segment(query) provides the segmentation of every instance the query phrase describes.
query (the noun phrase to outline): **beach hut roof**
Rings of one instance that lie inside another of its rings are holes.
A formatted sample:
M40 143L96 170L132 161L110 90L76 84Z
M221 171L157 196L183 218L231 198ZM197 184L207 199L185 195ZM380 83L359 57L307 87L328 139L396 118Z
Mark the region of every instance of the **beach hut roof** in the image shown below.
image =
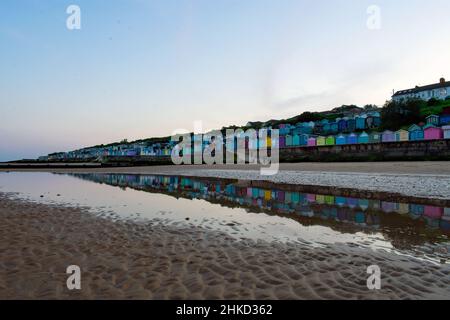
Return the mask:
M408 131L412 131L419 130L423 129L419 126L420 125L415 124L411 125L408 129Z
M445 126L440 127L444 130L450 130L450 125L447 125Z
M365 136L364 137L369 135L365 132L363 132L359 135L361 136Z
M434 114L427 116L426 119L434 117L440 117L437 115Z
M395 132L401 133L399 132L408 132L408 131L404 129L400 129Z
M423 129L425 130L431 128L435 128L437 127L432 124L428 124L424 126Z
M395 132L388 130L386 130L382 133L385 134L392 134Z

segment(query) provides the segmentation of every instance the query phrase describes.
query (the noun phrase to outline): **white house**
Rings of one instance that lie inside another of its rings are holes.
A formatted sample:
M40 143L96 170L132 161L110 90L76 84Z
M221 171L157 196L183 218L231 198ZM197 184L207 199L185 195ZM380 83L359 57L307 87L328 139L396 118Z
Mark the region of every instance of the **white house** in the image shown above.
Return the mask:
M393 101L400 101L409 99L416 98L428 101L433 98L443 100L450 96L450 81L446 81L442 77L438 83L424 86L416 86L415 88L404 90L396 91L392 97Z

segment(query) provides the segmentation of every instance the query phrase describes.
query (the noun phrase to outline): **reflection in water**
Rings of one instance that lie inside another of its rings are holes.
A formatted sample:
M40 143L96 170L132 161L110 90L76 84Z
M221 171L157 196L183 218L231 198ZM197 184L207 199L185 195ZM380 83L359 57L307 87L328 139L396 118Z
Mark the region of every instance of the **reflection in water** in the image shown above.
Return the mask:
M263 212L293 219L299 222L304 226L327 226L338 232L354 234L361 232L368 234L381 233L390 243L394 248L407 250L419 246L442 243L438 250L445 257L449 251L447 243L450 230L450 208L408 203L400 203L368 199L364 199L290 191L285 191L286 188L265 188L261 186L255 187L252 182L227 179L197 178L173 176L107 174L73 174L77 177L114 186L127 187L154 193L163 193L177 197L182 197L190 199L202 199L229 207L241 207L250 212ZM260 180L257 185L264 185Z
M0 192L19 192L19 197L34 201L64 205L89 207L91 211L105 216L137 220L144 219L167 225L191 225L224 232L237 239L248 239L270 241L290 241L315 246L321 246L334 243L342 243L390 251L432 261L449 262L450 209L436 206L394 202L319 194L311 186L311 192L296 191L300 186L279 185L257 181L241 181L229 179L197 178L173 176L107 174L72 174L68 175L39 173L9 173L0 175Z

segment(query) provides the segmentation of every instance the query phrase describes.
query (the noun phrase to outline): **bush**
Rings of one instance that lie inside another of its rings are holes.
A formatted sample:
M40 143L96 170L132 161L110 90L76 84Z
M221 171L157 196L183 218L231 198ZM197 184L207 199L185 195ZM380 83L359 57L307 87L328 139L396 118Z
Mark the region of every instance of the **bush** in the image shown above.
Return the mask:
M430 106L436 106L440 104L440 101L434 98L430 98L432 99L428 100L427 105Z
M388 101L385 105L381 111L381 118L382 122L381 129L384 130L397 130L404 126L409 126L414 123L420 123L424 118L421 113L421 109L426 108L426 102L422 100L418 99L412 99L405 101L400 102L392 101Z

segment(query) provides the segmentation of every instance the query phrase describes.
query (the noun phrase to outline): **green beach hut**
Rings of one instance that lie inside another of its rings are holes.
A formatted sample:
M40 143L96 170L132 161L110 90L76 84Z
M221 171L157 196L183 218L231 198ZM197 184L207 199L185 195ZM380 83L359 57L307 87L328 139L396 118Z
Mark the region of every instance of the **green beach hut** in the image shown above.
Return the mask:
M328 145L335 145L335 137L333 136L328 136L325 141L325 144Z
M373 132L369 134L369 143L380 143L381 141L381 133L377 132Z

